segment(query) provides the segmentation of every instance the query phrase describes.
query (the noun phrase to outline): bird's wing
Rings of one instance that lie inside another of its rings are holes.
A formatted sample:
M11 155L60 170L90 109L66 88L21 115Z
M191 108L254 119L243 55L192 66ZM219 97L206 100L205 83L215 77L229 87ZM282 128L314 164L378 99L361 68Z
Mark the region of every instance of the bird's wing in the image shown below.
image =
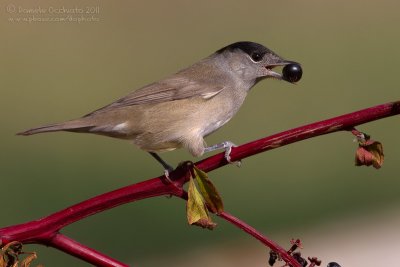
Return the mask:
M224 88L224 86L212 85L204 81L199 82L180 76L174 76L151 84L132 92L126 96L106 106L86 115L86 117L95 113L107 111L107 110L117 108L135 105L146 104L152 104L195 97L201 97L205 99L211 98L220 93Z

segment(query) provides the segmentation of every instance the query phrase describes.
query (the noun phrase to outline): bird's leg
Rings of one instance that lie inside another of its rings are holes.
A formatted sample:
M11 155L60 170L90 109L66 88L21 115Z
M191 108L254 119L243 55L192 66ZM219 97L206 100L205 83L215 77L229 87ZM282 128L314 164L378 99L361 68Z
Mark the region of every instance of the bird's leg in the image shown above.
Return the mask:
M169 177L169 173L173 171L174 169L174 168L164 161L158 154L153 152L149 152L149 154L155 158L164 168L164 174L167 180L172 183L172 181Z
M213 145L214 146L206 147L204 150L204 152L210 152L215 150L224 149L225 151L224 157L229 163L235 163L239 168L241 164L241 161L233 162L231 160L230 154L232 149L232 147L236 147L237 146L233 143L229 141L226 141L221 143Z

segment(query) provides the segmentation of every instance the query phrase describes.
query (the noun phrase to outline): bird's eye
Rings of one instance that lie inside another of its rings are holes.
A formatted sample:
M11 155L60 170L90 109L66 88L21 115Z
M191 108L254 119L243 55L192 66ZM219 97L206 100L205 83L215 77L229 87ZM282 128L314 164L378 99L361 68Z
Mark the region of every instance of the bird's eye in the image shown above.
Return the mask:
M251 56L252 60L254 60L256 62L260 62L262 58L262 56L258 53L253 53Z

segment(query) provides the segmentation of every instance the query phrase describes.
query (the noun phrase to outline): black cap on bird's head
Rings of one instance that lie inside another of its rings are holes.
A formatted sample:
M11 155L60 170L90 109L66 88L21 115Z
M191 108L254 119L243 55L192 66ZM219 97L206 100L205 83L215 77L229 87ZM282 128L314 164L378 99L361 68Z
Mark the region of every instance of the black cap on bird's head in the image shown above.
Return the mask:
M271 50L260 44L254 42L246 41L240 41L242 42L237 42L224 47L215 52L220 53L221 53L228 50L228 51L232 51L238 49L242 50L244 52L250 56L256 53L257 53L262 56L263 56L267 53L273 53Z
M282 58L275 53L273 51L262 45L254 42L243 41L241 42L237 42L224 47L215 52L218 54L228 53L231 52L235 52L239 50L243 52L248 58L248 63L253 66L256 65L262 68L258 68L257 72L258 78L266 78L270 77L278 79L282 79L289 82L293 83L299 81L302 74L302 70L300 64L293 61L289 61ZM283 75L271 70L274 68L280 66L284 66Z

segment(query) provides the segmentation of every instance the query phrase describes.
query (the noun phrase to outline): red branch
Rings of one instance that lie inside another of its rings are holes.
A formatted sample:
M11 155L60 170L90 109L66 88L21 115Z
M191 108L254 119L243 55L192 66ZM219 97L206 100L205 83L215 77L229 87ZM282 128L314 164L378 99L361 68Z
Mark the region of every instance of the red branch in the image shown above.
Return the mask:
M105 266L124 267L129 266L92 249L81 244L71 239L64 235L57 233L50 241L47 245L58 249L83 260L91 263L96 266Z
M183 165L169 175L174 184L166 182L165 177L161 176L115 190L95 197L82 202L38 220L2 228L0 230L0 240L3 245L13 241L18 241L22 243L35 243L49 245L82 259L97 266L127 266L77 242L59 234L59 230L68 225L89 216L123 204L161 195L173 195L185 199L186 193L182 187L188 180L187 166ZM353 129L355 126L394 115L400 114L400 101L380 105L344 115L292 129L239 146L232 149L231 160L237 161L265 151L310 138L334 132ZM253 236L275 251L279 253L284 260L291 265L297 267L301 267L285 250L240 220L227 213L221 213L220 217L237 226ZM214 170L228 164L224 158L224 153L220 153L195 163L196 166L206 172Z
M267 238L256 230L256 229L244 223L238 219L228 213L224 212L222 212L222 213L218 215L220 217L231 223L257 239L272 250L278 253L281 257L284 260L292 266L295 267L301 267L301 265L292 257L288 254L286 250L273 241Z

